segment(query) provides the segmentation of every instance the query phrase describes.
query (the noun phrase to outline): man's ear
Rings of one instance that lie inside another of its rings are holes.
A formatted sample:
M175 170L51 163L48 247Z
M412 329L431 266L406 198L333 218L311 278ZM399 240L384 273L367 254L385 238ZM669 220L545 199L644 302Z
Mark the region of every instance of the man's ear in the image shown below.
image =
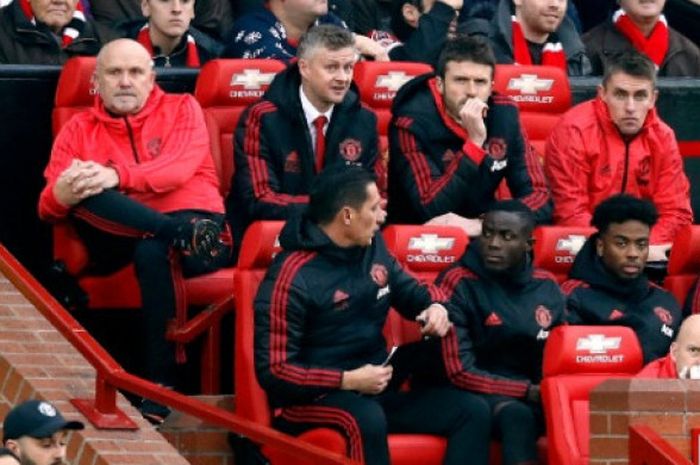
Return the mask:
M437 89L441 95L444 95L444 82L442 78L443 77L437 76L435 77L435 81Z
M603 242L601 238L599 237L597 237L595 241L596 251L597 255L600 257L604 256L603 255Z
M141 0L141 11L144 17L149 18L150 16L150 5L148 4L148 0Z
M596 89L597 93L597 97L604 99L605 89L603 85L601 84L599 84Z
M9 440L5 441L4 446L5 447L15 454L15 455L19 457L20 455L20 450L19 445L17 441L12 439L7 439Z
M530 237L526 242L527 245L526 252L529 252L528 253L532 251L534 247L535 241L534 237Z

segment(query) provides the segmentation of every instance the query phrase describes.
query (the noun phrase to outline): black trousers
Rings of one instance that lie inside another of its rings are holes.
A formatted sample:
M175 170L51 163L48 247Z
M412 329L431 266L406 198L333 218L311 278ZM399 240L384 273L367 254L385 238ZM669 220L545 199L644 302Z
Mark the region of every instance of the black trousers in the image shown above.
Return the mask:
M542 408L540 403L535 403L500 395L481 395L490 406L492 414L491 420L493 436L501 441L502 461L503 465L512 465L536 463L538 458L536 444L539 437L544 431L544 421Z
M310 405L283 408L280 413L273 421L274 427L291 434L297 435L316 427L328 427L340 431L347 439L349 457L369 465L388 465L390 461L387 439L387 433L419 433L432 434L446 437L448 442L444 465L486 465L488 461L490 434L490 407L481 397L468 392L447 387L422 389L408 392L388 392L378 396L366 396L350 391L337 391L324 396Z
M193 219L208 218L223 226L225 216L209 212L186 210L164 214L150 208L114 190L109 190L84 200L72 211L76 229L88 248L91 260L88 271L95 274L110 274L133 261L142 298L143 326L145 349L144 359L147 379L168 386L174 386L176 381L175 345L165 339L168 322L175 316L176 308L185 305L184 277L190 277L214 271L225 265L229 259L230 248L212 259L205 259L173 250L171 243L178 226Z

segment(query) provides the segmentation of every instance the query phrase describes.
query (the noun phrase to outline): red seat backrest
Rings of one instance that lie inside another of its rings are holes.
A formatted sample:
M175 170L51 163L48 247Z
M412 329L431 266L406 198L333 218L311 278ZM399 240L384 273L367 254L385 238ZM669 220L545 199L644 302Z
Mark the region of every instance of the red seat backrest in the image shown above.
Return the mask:
M542 397L547 426L549 465L587 465L589 454L589 392L603 381L613 377L629 377L635 375L643 366L642 351L635 333L631 328L619 326L561 326L553 329L545 345L543 368Z
M54 139L62 127L73 115L92 107L96 93L94 87L92 79L96 63L95 57L81 57L70 58L63 66L57 85L52 116L52 131Z
M534 248L534 267L541 268L553 273L559 283L563 282L567 277L576 255L587 239L591 234L595 232L595 228L583 227L553 226L541 226L535 229L534 234L535 241Z
M511 97L518 103L521 117L521 121L531 143L540 155L544 155L544 144L551 130L562 114L571 107L571 91L567 73L560 68L548 66L529 66L498 64L495 71L494 90Z
M461 229L453 226L405 225L391 225L383 230L383 236L389 249L406 270L422 282L432 284L440 272L458 261L466 249L469 239L465 232ZM420 339L420 328L416 323L404 319L392 311L386 324L391 328L385 328L385 334L391 334L395 344L412 342Z
M254 301L258 288L275 254L280 251L279 234L283 225L282 221L266 221L252 223L247 230L242 243L236 272L234 276L234 294L236 298L235 353L235 378L236 412L246 418L265 425L270 425L270 413L266 394L257 381L254 363Z
M388 127L391 116L391 106L394 97L402 85L414 77L432 71L432 67L426 63L404 62L384 62L362 61L355 65L353 78L359 89L361 101L371 108L377 114L378 124L378 133L385 138L388 134Z
M221 179L226 181L222 184L223 195L226 195L233 173L233 135L240 116L247 107L260 99L277 73L285 68L284 64L276 60L258 59L218 59L207 62L201 69L195 87L195 97L203 108L211 140L212 150Z
M668 264L668 273L664 281L664 287L675 296L681 306L683 306L688 293L700 274L700 226L696 225L687 225L678 232L674 240ZM693 313L700 311L700 302L693 304Z

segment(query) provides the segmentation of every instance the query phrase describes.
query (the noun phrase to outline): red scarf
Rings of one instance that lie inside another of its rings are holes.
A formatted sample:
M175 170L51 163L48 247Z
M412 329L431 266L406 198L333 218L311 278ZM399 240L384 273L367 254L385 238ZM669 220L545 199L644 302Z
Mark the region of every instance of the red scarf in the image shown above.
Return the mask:
M186 66L189 67L197 68L201 66L197 49L196 43L191 34L187 34ZM147 49L150 55L154 56L154 48L150 36L148 22L140 30L136 40Z
M660 68L667 53L669 45L669 33L665 16L661 15L649 36L645 37L641 31L623 10L619 9L613 14L613 22L618 31L630 41L636 50L646 55Z
M85 24L85 17L82 5L79 1L68 25L63 28L62 33L62 47L64 48L70 45L83 31ZM36 26L36 20L29 0L19 0L19 2L21 9L29 21Z
M512 37L514 53L514 63L522 65L534 65L528 47L525 37L519 24L515 16L512 16ZM540 65L560 67L564 72L568 72L566 57L561 42L549 42L545 43L542 54L542 59ZM550 33L550 38L553 36Z

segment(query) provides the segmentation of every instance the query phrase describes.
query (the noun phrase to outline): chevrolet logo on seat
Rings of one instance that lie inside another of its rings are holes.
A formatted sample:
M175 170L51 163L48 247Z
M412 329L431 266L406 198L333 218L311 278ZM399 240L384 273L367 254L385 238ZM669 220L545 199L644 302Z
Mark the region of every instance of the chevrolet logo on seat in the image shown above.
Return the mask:
M390 71L385 75L381 75L376 78L375 85L376 88L385 88L390 91L395 92L399 90L401 86L414 77L413 75L409 75L404 71Z
M257 69L246 69L241 73L233 74L230 83L231 86L241 86L247 90L260 90L264 86L270 84L276 73L264 73Z
M576 351L587 351L591 354L605 354L609 350L619 349L622 337L606 337L602 334L591 334L585 337L581 337L577 340L576 347Z
M450 250L454 245L455 239L447 237L440 237L436 234L421 234L421 237L413 237L409 239L408 250L419 250L424 254L435 254L442 250Z
M554 79L539 79L537 75L533 74L523 74L518 78L511 78L508 83L507 88L509 90L518 90L521 94L534 95L541 91L549 91L553 85Z
M587 240L586 236L582 235L571 234L557 240L555 251L565 251L572 255L576 255L582 247Z

